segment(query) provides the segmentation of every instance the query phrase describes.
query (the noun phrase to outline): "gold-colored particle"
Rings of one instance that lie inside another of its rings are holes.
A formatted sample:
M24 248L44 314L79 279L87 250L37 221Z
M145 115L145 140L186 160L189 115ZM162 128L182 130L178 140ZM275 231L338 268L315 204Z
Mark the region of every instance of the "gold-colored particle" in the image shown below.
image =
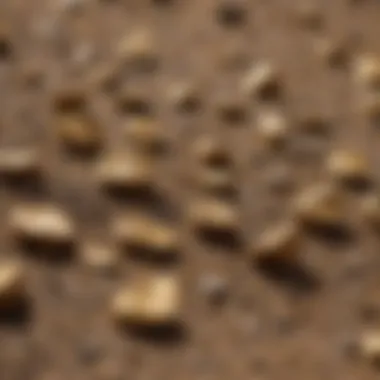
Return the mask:
M280 146L285 142L289 132L288 124L284 114L277 110L271 109L269 110L265 110L259 113L257 120L257 129L259 136L265 145L269 147L276 147Z
M117 250L111 245L99 240L95 239L84 241L81 248L79 254L80 259L83 265L97 272L108 272L116 269L119 264L119 255Z
M341 151L336 151L331 154L327 161L327 169L331 176L331 177L340 181L352 183L356 183L367 182L370 177L370 171L369 164L365 157L359 153L350 151L340 150Z
M252 67L244 78L242 84L242 89L246 94L250 96L254 96L264 100L269 99L277 98L280 92L281 88L281 83L280 74L278 70L272 63L263 61L256 64Z
M167 140L161 127L156 121L150 118L134 118L127 123L125 130L125 135L129 143L136 147L140 150L144 152L151 153L159 151L166 145Z
M132 250L137 250L145 254L154 258L161 258L169 256L172 256L178 252L179 244L179 237L176 230L172 227L165 224L151 217L144 215L122 215L114 220L112 230L115 237L121 244Z
M188 209L188 213L189 219L194 228L201 230L234 233L239 230L240 218L236 206L226 201L213 198L207 199L200 199L193 203L190 202Z
M374 55L370 54L364 54L366 55L359 56L356 61L354 68L354 74L356 79L358 83L363 85L366 89L374 89L379 88L380 84L380 58Z
M127 153L123 154L115 154L104 157L99 163L96 169L96 173L95 174L100 184L107 188L134 189L145 189L151 186L153 179L153 168L151 162L135 153Z
M7 176L25 176L33 174L37 174L40 169L40 165L41 163L39 155L37 153L36 149L24 147L14 147L12 148L4 148L0 150L0 174Z
M98 123L94 118L87 114L78 113L76 114L72 114L60 115L57 120L58 126L59 136L64 145L70 149L77 151L95 151L99 150L102 144L103 135L102 135L100 127Z
M71 243L75 237L75 229L73 221L67 213L57 206L49 204L22 204L14 206L10 211L9 220L10 226L15 235L23 239L35 241L39 241L48 243L61 244Z
M63 89L54 99L54 106L58 135L64 145L68 148L77 151L93 151L97 150L101 147L103 137L100 126L94 117L89 113L86 95L80 88Z
M376 365L380 364L380 332L376 330L371 329L362 333L358 340L358 346L359 352L363 359L364 359L371 363Z
M303 223L311 226L320 227L329 227L333 228L341 226L344 221L344 203L341 193L332 185L322 183L309 187L295 197L294 202L294 209L296 217Z
M10 307L17 304L22 301L26 298L26 281L25 270L21 263L19 262L4 259L0 263L0 307L3 308Z
M265 230L259 238L253 249L253 256L255 260L277 260L292 261L296 259L299 252L300 240L300 231L297 224L292 222L287 221L273 226Z
M157 64L157 54L155 40L153 34L149 29L142 28L131 32L129 32L125 35L121 41L119 47L119 54L125 63L135 65L141 68L148 69L146 70L154 69Z
M181 297L180 286L178 278L171 274L153 274L148 277L136 279L131 283L126 285L116 292L111 303L111 309L112 317L119 323L141 326L154 327L175 324L180 320Z

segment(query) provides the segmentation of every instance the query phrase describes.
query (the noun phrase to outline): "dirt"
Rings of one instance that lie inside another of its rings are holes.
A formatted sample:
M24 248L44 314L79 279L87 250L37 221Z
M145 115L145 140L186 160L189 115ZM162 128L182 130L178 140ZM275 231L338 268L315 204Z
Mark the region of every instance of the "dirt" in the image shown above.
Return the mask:
M297 1L273 0L229 1L244 10L231 12L228 25L222 25L217 0L118 0L48 1L2 0L0 4L0 76L0 109L1 147L32 146L43 152L44 183L15 186L1 182L1 224L0 239L2 256L20 257L26 264L30 309L22 320L4 320L0 327L0 377L5 380L88 380L192 378L317 379L376 379L380 375L374 366L352 354L352 343L364 327L377 326L379 319L378 277L380 261L378 237L357 216L358 194L351 194L349 207L354 236L347 241L330 242L305 234L301 265L314 285L310 287L294 273L286 277L271 277L253 267L248 255L249 243L269 224L281 218L289 218L289 206L296 191L318 179L324 179L323 164L327 153L336 146L362 151L370 160L374 182L379 180L378 151L379 133L359 109L360 92L352 78L352 60L364 51L380 55L380 5L378 1L323 0L318 2L322 20L319 26L310 28L297 20ZM76 256L64 262L51 262L27 253L18 245L9 228L7 211L22 201L35 200L54 201L67 211L76 222L81 242L89 236L109 240L109 223L115 213L132 206L103 192L91 175L92 166L101 156L82 158L64 150L58 138L52 101L59 88L72 85L84 87L89 94L90 108L104 131L104 152L115 152L126 147L123 131L130 117L117 108L117 94L122 90L139 92L170 142L169 152L159 163L155 173L157 185L162 194L161 205L145 204L147 210L175 223L181 235L181 260L169 269L180 273L184 286L184 334L170 342L136 336L116 327L109 313L109 300L119 285L137 273L162 270L158 264L141 263L120 251L120 262L114 273L102 275L84 266ZM185 179L192 162L191 143L206 132L222 138L234 162L234 182L237 188L236 205L241 217L242 243L237 245L217 244L202 240L193 231L185 216L186 206L201 193L188 185ZM291 142L285 150L267 152L255 137L255 116L265 105L242 94L241 83L248 69L259 60L273 61L280 71L284 96L277 105L285 114L291 127ZM119 70L119 46L122 38L140 28L151 30L159 62L155 69L141 72L132 67ZM315 48L318 38L327 38L347 46L348 58L345 64L332 67L317 55ZM178 111L170 98L170 88L177 83L188 83L195 87L199 106L194 113ZM309 114L327 118L331 132L328 136L304 135L297 130L298 121ZM223 302L209 303L199 284L206 274L222 276ZM235 101L245 110L246 117L234 124L220 120L219 101ZM104 66L116 67L114 89L104 89L90 79ZM268 190L268 173L281 171L285 164L287 191L276 193Z

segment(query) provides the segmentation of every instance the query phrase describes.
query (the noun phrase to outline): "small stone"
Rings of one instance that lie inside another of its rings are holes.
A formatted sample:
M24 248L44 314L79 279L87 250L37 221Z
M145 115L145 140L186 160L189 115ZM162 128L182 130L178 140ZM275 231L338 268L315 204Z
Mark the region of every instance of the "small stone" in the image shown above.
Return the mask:
M341 226L344 221L344 208L342 196L339 191L329 184L321 183L308 188L296 196L294 200L294 209L296 217L303 223L311 226L334 228Z
M56 116L56 120L58 135L64 145L71 150L91 152L99 150L102 144L103 137L100 126L94 116L89 112L87 98L85 91L80 88L70 88L61 90L54 100L54 109Z
M268 228L264 231L253 248L253 255L254 259L259 261L274 260L283 261L287 262L296 260L299 252L300 242L300 231L296 223L286 221Z
M83 265L97 272L108 273L112 271L116 270L119 263L119 255L117 250L111 245L99 240L91 239L84 242L80 250L80 259Z
M195 141L193 148L193 152L194 156L198 162L206 166L211 167L217 168L224 167L228 167L230 163L229 155L218 139L211 136L202 136Z
M142 151L149 153L152 153L160 151L165 147L166 143L166 139L164 135L163 131L160 125L151 118L135 118L129 122L125 129L125 135L128 142L136 147Z
M25 300L27 291L26 290L25 268L20 264L22 263L5 259L0 262L0 308L6 308L14 306Z
M168 96L170 101L174 106L177 110L183 113L190 114L198 113L201 109L202 105L201 97L199 91L193 85L185 83L176 83L169 87L169 92Z
M128 153L124 153L122 154L115 154L104 157L99 163L96 169L96 175L100 184L105 187L111 189L120 189L133 190L150 188L153 180L153 169L151 163L140 155Z
M10 212L9 221L10 226L15 235L21 238L34 241L58 244L71 243L75 237L75 230L73 222L68 214L57 206L49 204L26 204L24 205L17 205L12 208Z
M175 229L151 217L143 215L122 215L114 220L112 230L115 237L120 243L134 251L134 249L144 253L146 256L154 258L164 258L175 255L178 251L179 247L179 237Z
M258 116L257 123L257 130L261 139L266 146L270 147L278 147L284 144L289 133L288 128L287 122L285 116L280 112L276 110L271 109L271 110L262 111Z
M380 365L380 332L376 330L369 330L364 332L363 332L359 338L358 345L359 351L362 357L369 362L375 365Z
M269 62L263 61L256 64L253 68L249 70L248 74L244 78L242 85L243 92L250 96L254 96L259 98L263 100L273 99L278 97L280 93L281 85L280 75L277 69L274 65Z
M9 176L25 176L37 174L39 171L41 162L36 150L34 148L22 147L8 147L0 150L0 175Z
M331 154L327 161L327 169L333 179L347 183L353 184L360 183L367 183L370 178L370 170L368 162L364 156L356 152L353 152L342 150L336 151Z
M204 295L207 300L213 305L219 305L224 304L226 300L228 295L228 285L226 280L222 277L216 274L210 273L212 274L206 274L201 276L199 280L199 290L202 295Z
M190 203L188 208L189 218L195 228L206 231L235 233L239 229L240 219L236 208L233 204L220 200L211 198L209 199L200 199L193 203Z
M374 55L366 54L357 58L356 63L354 67L354 74L356 79L358 83L363 85L366 89L375 89L379 88L380 84L380 58Z
M91 152L98 151L102 145L103 136L100 127L94 117L84 113L70 114L58 116L57 120L58 128L58 133L61 140L66 147L72 150L84 152Z
M139 69L143 69L145 71L150 71L155 69L158 63L157 59L157 55L153 33L147 29L142 28L131 32L127 33L120 43L119 49L119 53L125 63L130 64Z
M181 296L179 280L176 276L169 274L155 274L148 277L136 279L123 287L114 295L111 304L111 314L115 321L121 323L134 326L156 327L176 324L180 319Z

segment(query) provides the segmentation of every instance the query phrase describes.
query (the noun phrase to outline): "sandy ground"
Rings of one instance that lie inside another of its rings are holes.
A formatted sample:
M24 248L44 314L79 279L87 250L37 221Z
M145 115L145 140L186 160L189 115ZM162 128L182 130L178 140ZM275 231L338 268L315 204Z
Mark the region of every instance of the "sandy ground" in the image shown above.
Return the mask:
M349 199L350 221L354 227L353 240L337 244L306 236L302 250L303 264L315 281L315 286L307 289L293 278L279 282L251 267L245 242L250 241L272 222L289 216L287 209L296 190L323 177L323 164L326 154L335 147L360 150L370 159L374 180L379 179L378 132L358 109L360 93L352 76L352 60L362 52L380 53L380 4L376 1L320 0L321 26L311 29L297 21L297 1L275 0L229 1L244 11L233 26L220 25L217 10L222 1L212 0L115 0L51 1L1 0L0 5L0 119L2 147L33 146L43 153L44 186L9 187L7 183L1 183L1 249L3 256L20 256L27 267L28 290L32 307L26 321L16 324L5 321L0 328L0 378L6 380L75 380L168 379L304 379L376 379L380 375L368 361L350 357L350 344L367 325L377 325L379 313L379 246L377 238L357 217L357 195ZM117 93L122 90L136 92L145 99L172 147L156 169L156 181L163 194L164 216L176 222L181 235L181 261L169 269L179 273L184 283L184 314L186 322L182 339L169 343L132 336L117 329L109 313L109 299L122 282L140 272L163 270L154 264L141 263L120 252L120 262L113 274L101 275L82 264L76 254L71 260L57 264L24 253L10 233L7 212L25 200L52 200L68 211L76 223L81 241L94 236L109 241L109 222L117 210L130 207L104 193L89 174L98 156L84 160L62 150L57 132L52 101L57 90L67 85L82 86L89 92L89 104L104 133L104 151L123 150L126 143L123 132L130 116L122 113L117 106ZM206 131L223 140L234 162L234 182L237 188L236 207L241 217L242 245L227 247L204 242L194 234L183 215L187 205L200 194L184 180L191 164L191 142ZM268 153L255 138L255 116L265 106L241 93L241 84L246 72L254 63L262 60L272 62L280 69L284 95L278 106L288 118L292 142L284 151ZM120 40L140 29L146 29L153 35L159 63L153 72L136 72L133 67L120 70ZM177 111L171 99L170 90L175 83L190 83L195 89L200 108L194 114ZM226 300L220 307L211 306L199 285L200 278L216 273L225 282ZM346 46L348 58L345 64L332 67L319 55L317 47L321 38ZM297 131L297 121L309 115L317 115L329 121L331 133L327 136L311 136ZM240 123L231 124L221 120L218 107L221 101L237 102L247 115ZM279 194L269 190L270 174L285 167L290 191ZM116 67L114 89L103 89L94 78L102 67Z

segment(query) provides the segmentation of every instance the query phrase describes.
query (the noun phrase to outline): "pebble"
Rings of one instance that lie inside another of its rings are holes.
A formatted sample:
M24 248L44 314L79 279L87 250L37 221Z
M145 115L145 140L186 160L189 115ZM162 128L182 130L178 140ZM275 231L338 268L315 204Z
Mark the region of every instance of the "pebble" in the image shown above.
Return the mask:
M68 113L57 117L58 133L59 137L65 146L76 151L98 151L102 145L103 136L99 125L95 118L85 113Z
M119 54L124 62L127 64L131 64L139 68L150 70L156 67L158 58L155 46L156 46L154 36L151 30L145 28L141 28L127 33L122 39L119 45Z
M111 304L111 313L114 320L120 323L137 326L157 327L159 326L176 324L181 317L180 309L182 300L179 281L177 277L171 274L156 273L144 278L135 279L121 288L114 294Z
M244 93L250 96L254 96L264 100L269 99L277 98L280 92L281 84L280 75L277 69L273 64L269 62L264 61L256 64L252 67L244 78L242 84L242 89Z
M104 273L108 273L112 271L116 270L120 262L118 252L116 248L111 245L99 240L95 239L92 239L83 241L79 256L82 264L96 272Z
M290 221L286 221L269 227L262 233L253 249L253 255L254 259L260 261L264 260L293 261L297 258L300 246L300 231L296 223Z
M280 111L271 109L260 112L257 119L257 130L261 139L266 146L271 147L278 147L284 144L289 132L288 128L288 124L284 115Z
M157 122L150 118L135 118L127 123L125 130L125 135L127 139L128 143L132 144L140 150L144 152L151 153L156 152L160 150L166 145L166 139L164 135L163 131L161 127Z
M368 182L370 177L370 171L369 164L366 158L362 155L360 153L342 150L338 150L331 153L331 154L327 161L327 170L330 174L333 179L344 182L353 183L357 183Z
M369 362L375 365L380 365L380 332L376 330L367 330L361 334L358 340L358 345L359 351L362 357Z
M68 214L58 206L51 204L20 204L15 206L10 210L9 221L10 227L16 236L29 240L58 244L69 243L73 242L75 235L75 231L74 222Z
M196 113L200 111L202 105L201 96L196 86L188 83L174 83L169 87L168 96L169 100L177 110L183 113L190 114Z
M0 308L4 308L11 307L16 304L19 304L19 302L24 300L27 295L25 269L21 263L11 260L2 260L0 263Z
M228 167L230 162L228 153L224 147L218 139L211 136L202 136L195 141L193 148L193 154L197 161L202 164L206 166L213 167Z
M239 229L240 221L238 210L234 205L228 202L214 198L208 199L198 199L194 202L190 202L188 209L189 218L194 227L201 230L234 233Z
M176 230L172 227L161 222L145 215L123 215L114 220L112 228L113 234L118 241L125 246L133 250L136 249L144 252L146 255L159 258L162 257L172 256L178 253L179 245L179 237Z
M153 168L150 162L140 155L133 153L122 153L106 156L101 159L96 169L96 175L100 184L107 188L133 189L145 189L151 186L153 178Z
M27 147L8 147L0 150L0 175L11 176L27 176L33 174L37 174L39 171L41 162L36 149Z
M328 227L335 228L341 226L344 221L344 209L343 200L340 192L332 185L325 183L321 183L311 186L310 186L294 197L294 205L295 216L303 223L309 225L323 228Z
M365 54L358 57L355 64L354 69L354 75L356 79L359 84L363 85L364 88L369 89L375 89L379 88L380 84L380 58L372 54Z

